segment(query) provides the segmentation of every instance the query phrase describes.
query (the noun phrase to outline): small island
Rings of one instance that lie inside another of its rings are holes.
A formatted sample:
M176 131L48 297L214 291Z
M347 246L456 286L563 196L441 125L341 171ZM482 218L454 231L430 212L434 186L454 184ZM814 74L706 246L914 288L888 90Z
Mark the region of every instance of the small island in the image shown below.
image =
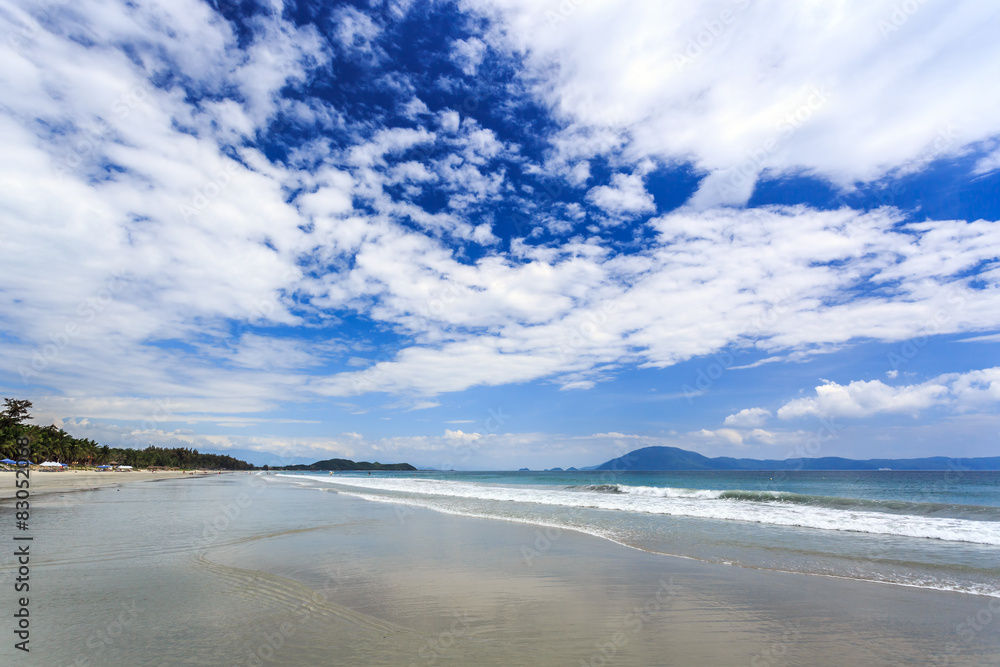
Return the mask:
M279 469L291 471L417 471L417 468L407 463L384 464L377 462L372 463L363 461L357 462L345 459L334 458L317 462L307 465L296 465L284 466Z

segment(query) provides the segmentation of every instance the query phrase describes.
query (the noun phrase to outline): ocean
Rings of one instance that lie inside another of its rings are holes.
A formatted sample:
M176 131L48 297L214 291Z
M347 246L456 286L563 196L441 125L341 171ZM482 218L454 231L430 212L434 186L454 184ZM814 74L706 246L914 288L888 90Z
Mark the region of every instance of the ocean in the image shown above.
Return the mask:
M793 473L783 477L759 473L459 473L287 474L272 472L130 482L124 473L117 487L33 496L31 505L30 654L14 649L14 600L4 597L0 664L78 667L101 665L369 665L421 667L452 665L824 665L1000 664L996 473ZM21 567L11 551L0 559L0 584L9 590ZM13 527L16 508L12 500L0 502L0 523Z
M1000 597L1000 472L964 471L908 472L886 471L834 471L584 472L513 472L321 473L277 474L268 479L313 487L375 502L395 504L398 508L419 507L443 513L535 525L539 528L537 544L523 547L523 557L529 561L564 530L582 532L643 551L747 568L788 572Z

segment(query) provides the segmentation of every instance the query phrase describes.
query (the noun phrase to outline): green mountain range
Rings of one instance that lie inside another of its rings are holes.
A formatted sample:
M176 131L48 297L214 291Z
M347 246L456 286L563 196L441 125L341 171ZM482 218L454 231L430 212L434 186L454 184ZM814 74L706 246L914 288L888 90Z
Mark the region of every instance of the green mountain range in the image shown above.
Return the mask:
M888 468L894 470L1000 470L1000 457L964 458L935 457L907 459L880 459L856 460L838 457L801 458L778 460L739 459L728 457L709 458L695 452L674 447L654 446L636 450L592 468L601 471L684 471L707 470L876 470Z
M386 464L363 462L355 462L350 460L334 458L320 461L306 465L299 465L283 466L285 470L310 471L416 471L417 468L407 463Z

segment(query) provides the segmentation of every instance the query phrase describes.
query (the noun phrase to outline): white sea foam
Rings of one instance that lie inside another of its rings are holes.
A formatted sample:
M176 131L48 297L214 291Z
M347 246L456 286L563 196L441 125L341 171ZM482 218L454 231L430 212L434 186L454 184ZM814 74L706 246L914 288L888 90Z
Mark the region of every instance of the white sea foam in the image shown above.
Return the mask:
M336 478L294 474L290 479L306 479L338 486L394 494L403 503L409 497L445 510L455 510L447 502L448 498L581 508L747 522L842 532L854 532L1000 546L1000 522L895 514L867 510L841 509L797 503L771 502L723 497L724 491L618 485L618 493L602 493L537 486L511 486L427 479L340 476ZM508 506L497 506L498 519L501 507L504 515L512 515ZM773 492L773 499L781 500L781 492Z

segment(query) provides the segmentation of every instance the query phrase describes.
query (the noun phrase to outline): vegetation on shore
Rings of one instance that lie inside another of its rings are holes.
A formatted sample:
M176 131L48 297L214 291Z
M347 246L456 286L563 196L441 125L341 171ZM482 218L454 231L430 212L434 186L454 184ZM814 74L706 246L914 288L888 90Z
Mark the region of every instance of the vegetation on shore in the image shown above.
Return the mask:
M144 449L115 448L100 444L92 440L76 438L54 425L42 427L22 423L32 418L28 412L32 405L28 400L4 399L5 407L0 415L0 457L16 460L20 458L17 442L18 437L27 437L30 443L31 460L37 464L48 459L69 464L93 465L114 464L136 467L174 467L186 469L206 468L232 470L251 470L255 466L229 456L203 453L187 448L162 448L151 446Z

